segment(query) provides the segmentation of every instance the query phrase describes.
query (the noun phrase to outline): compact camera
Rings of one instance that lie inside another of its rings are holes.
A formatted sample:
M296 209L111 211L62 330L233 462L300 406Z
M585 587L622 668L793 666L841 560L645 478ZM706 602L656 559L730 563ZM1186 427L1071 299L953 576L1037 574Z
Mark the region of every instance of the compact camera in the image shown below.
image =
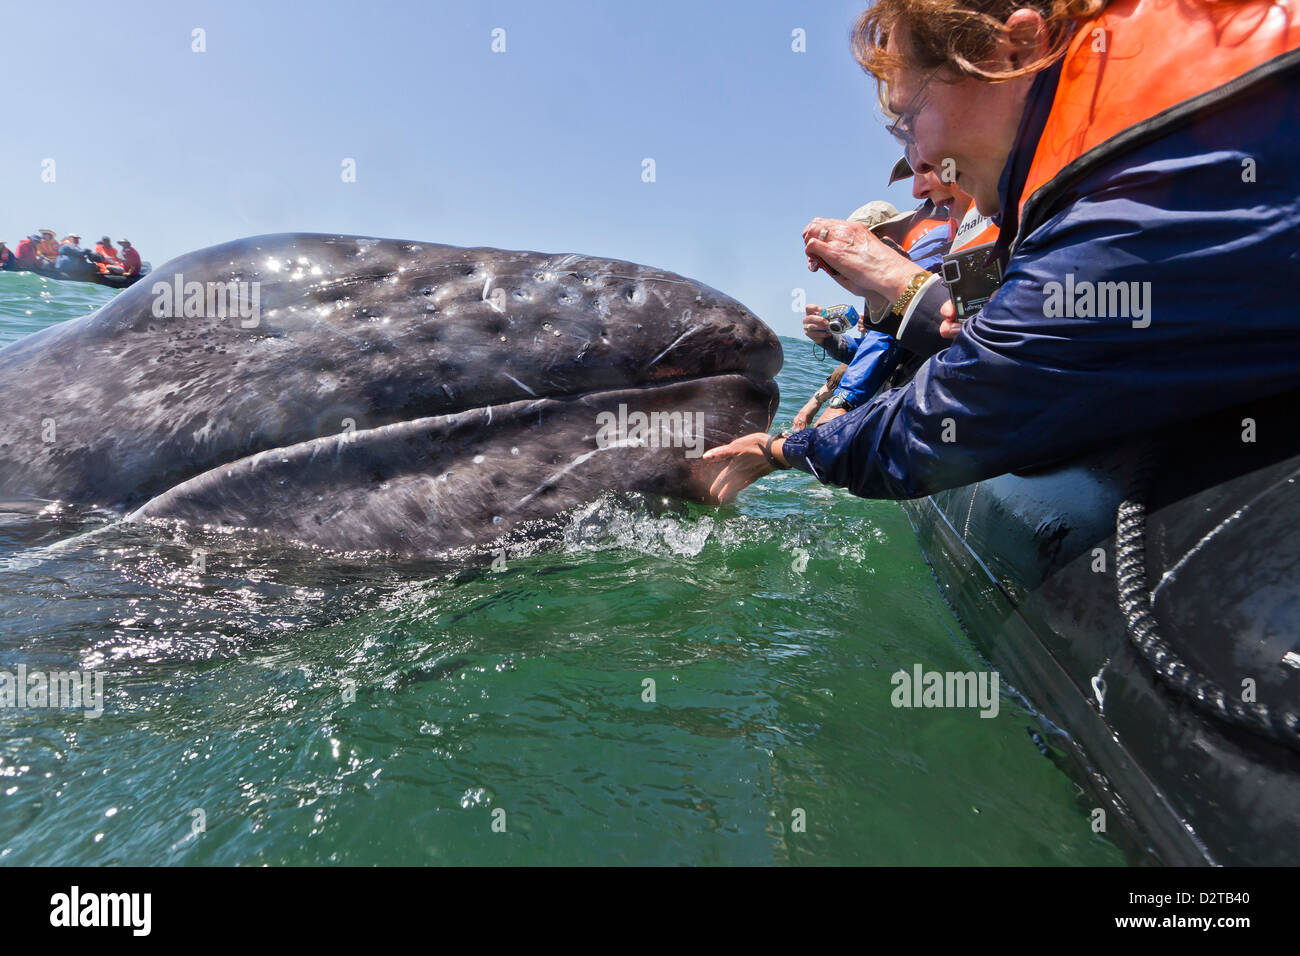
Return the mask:
M860 317L852 305L837 305L822 310L820 315L828 320L828 329L835 334L843 334L858 325Z

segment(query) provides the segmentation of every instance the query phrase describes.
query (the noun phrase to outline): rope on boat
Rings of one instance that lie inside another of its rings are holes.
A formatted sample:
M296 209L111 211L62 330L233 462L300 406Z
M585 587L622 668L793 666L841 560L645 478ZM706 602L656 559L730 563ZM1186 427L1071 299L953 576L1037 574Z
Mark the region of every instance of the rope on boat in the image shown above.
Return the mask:
M1220 720L1265 736L1292 749L1300 750L1300 715L1286 710L1273 710L1263 703L1243 701L1184 662L1163 638L1154 614L1146 567L1146 532L1148 500L1154 483L1154 474L1162 456L1153 452L1143 456L1136 468L1127 494L1116 512L1116 571L1118 599L1129 640L1162 680L1191 701L1196 708Z

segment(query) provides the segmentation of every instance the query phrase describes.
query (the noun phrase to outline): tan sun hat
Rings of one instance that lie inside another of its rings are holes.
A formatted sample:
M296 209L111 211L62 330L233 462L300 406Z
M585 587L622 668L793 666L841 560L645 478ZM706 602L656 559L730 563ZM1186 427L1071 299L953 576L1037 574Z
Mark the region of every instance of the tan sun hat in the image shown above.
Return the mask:
M899 216L899 211L890 201L876 200L867 203L857 209L847 217L849 221L861 222L871 227Z

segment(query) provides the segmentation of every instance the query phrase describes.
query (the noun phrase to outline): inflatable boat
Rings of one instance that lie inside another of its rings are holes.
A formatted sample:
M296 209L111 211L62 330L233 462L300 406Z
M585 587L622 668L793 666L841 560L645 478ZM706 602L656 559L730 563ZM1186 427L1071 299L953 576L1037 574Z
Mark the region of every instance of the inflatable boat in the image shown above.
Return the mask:
M99 273L82 276L74 276L54 268L44 268L10 271L24 271L45 277L62 281L84 282L106 286L117 289L126 288L143 278L148 274L149 269L146 263L139 274L131 276L120 274L111 274Z
M1064 752L1088 795L1088 817L1149 863L1279 865L1300 863L1300 503L1300 426L1294 421L1298 392L1120 443L1072 461L999 477L903 504L949 604L996 669L1037 708L1058 754Z

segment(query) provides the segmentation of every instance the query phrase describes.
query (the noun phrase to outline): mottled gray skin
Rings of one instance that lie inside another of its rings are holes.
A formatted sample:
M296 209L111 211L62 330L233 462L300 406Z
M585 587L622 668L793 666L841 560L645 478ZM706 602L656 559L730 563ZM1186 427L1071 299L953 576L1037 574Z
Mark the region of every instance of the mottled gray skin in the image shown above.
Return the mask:
M294 234L256 237L208 248L171 261L91 315L44 330L0 351L0 499L65 502L131 510L130 519L177 519L216 527L257 528L283 538L338 550L381 550L422 556L492 539L525 519L549 516L608 490L633 490L703 501L718 466L687 457L685 448L597 447L597 413L619 408L705 412L706 448L769 426L778 399L774 379L783 358L775 335L737 301L676 275L616 260L338 236ZM260 323L244 329L238 317L157 318L155 286L179 274L187 282L257 281L260 293Z

